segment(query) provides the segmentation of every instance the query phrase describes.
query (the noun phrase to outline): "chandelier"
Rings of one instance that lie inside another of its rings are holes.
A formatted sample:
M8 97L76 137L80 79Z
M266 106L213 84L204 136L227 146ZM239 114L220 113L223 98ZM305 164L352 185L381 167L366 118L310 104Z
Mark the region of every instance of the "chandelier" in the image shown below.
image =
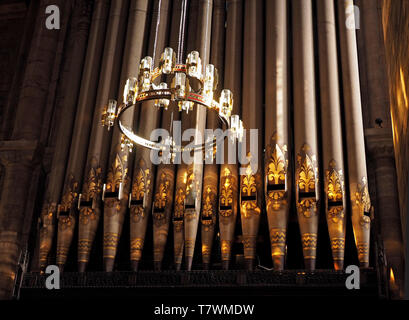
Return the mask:
M128 146L132 152L132 145L136 144L153 150L166 151L171 155L184 151L213 150L221 141L215 137L201 144L197 144L186 147L176 144L171 136L159 142L149 140L136 134L133 129L123 123L124 113L128 109L133 108L148 100L154 100L154 107L167 110L171 102L176 102L179 112L185 111L187 113L193 110L195 104L202 105L212 112L216 112L226 128L231 130L229 135L233 142L237 139L241 141L244 133L243 124L238 115L232 115L233 103L233 93L227 89L222 89L218 102L214 97L218 82L218 73L213 64L207 64L202 72L202 64L198 51L192 51L187 57L185 64L177 64L175 52L172 48L165 48L161 56L159 66L154 69L152 57L148 56L142 59L140 63L138 76L127 79L123 94L123 104L118 107L116 100L109 100L108 104L104 109L102 115L102 124L109 129L117 123L119 128L123 135L122 146ZM170 83L157 81L163 75L167 75ZM223 134L222 141L227 136Z

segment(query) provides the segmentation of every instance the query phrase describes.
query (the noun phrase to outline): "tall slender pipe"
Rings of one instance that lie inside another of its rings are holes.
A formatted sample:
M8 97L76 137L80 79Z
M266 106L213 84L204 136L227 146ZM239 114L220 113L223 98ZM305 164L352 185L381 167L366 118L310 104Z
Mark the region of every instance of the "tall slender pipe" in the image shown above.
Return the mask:
M319 195L318 150L316 120L316 106L314 60L313 23L312 0L292 0L293 24L293 49L294 69L293 73L294 103L294 137L296 157L295 184L296 190L296 203L301 235L304 259L306 269L315 269L317 241L318 221L319 212L318 207Z
M286 239L289 210L289 205L291 192L290 188L291 182L289 164L289 133L288 129L289 117L287 74L288 70L287 45L288 30L287 7L287 1L283 0L266 1L266 43L265 66L266 73L265 80L265 149L264 171L265 177L265 195L270 237L272 258L275 270L282 270L284 267L286 251Z
M322 142L323 150L324 190L326 215L335 270L342 270L344 262L345 238L346 219L345 212L346 201L345 197L344 174L343 149L340 104L339 82L337 48L334 2L330 1L318 0L317 5L319 56L320 62L319 66L320 76L321 114Z
M165 164L162 163L158 165L156 176L155 193L153 203L152 215L153 217L153 241L154 269L160 272L169 230L169 225L173 209L175 182L175 171L176 167L173 163ZM173 3L171 25L169 42L169 46L175 50L178 46L179 30L182 11L182 3L179 1ZM161 127L168 130L173 127L173 121L177 121L179 118L179 112L163 112L162 117ZM182 237L181 243L183 243L183 239Z
M115 258L125 216L128 206L129 195L131 187L131 172L133 161L133 155L128 148L121 147L122 141L122 135L116 126L114 130L111 144L109 160L109 166L104 195L104 231L103 248L104 270L110 272L113 270ZM126 34L126 40L123 59L118 96L122 96L123 89L127 78L136 76L137 69L137 63L140 61L143 50L148 4L148 0L138 0L136 1L131 1L130 12ZM132 128L137 116L137 112L128 112L128 116L124 119L123 124Z
M226 141L224 148L224 161L221 166L220 171L219 198L219 205L218 209L219 217L220 239L222 266L226 271L229 267L231 257L231 252L234 239L235 230L238 208L238 200L239 196L238 189L239 183L238 166L237 162L228 163L228 145ZM233 92L234 100L232 114L241 114L241 90L242 82L241 78L242 68L243 18L243 0L226 0L226 31L225 48L224 71L224 88L231 90Z
M202 256L203 265L204 269L208 269L210 261L215 231L217 216L218 183L219 179L219 165L215 163L206 164L204 169L203 188L201 222ZM213 18L210 61L218 70L218 77L219 88L223 81L223 74L225 30L225 0L215 0L213 7ZM218 117L214 112L207 113L207 129L217 129L220 125ZM220 89L215 92L217 98L220 94Z
M350 27L351 23L347 25L346 21L353 22L354 16L348 15L348 10L350 5L350 1L342 0L338 0L339 26L343 86L346 141L346 146L348 162L348 168L349 188L352 213L352 223L358 255L359 262L362 267L369 267L370 219L369 215L371 206L368 188L368 184L365 153L365 148L363 124L358 59L355 29Z
M107 161L112 132L108 132L101 124L101 112L103 107L108 101L108 99L116 95L120 72L120 64L124 42L124 37L126 22L124 18L127 8L126 3L114 1L111 5L107 30L103 52L103 56L94 110L92 127L90 137L82 187L82 191L79 203L78 261L78 267L80 272L84 272L89 261L90 254L100 218L102 205L101 200L103 180L106 174Z
M150 158L150 150L143 147L136 146L136 157L134 166L133 181L131 193L130 208L130 257L133 271L137 271L139 262L141 260L147 225L149 216L151 212L154 187L155 168ZM151 36L149 40L149 48L148 52L153 54L153 64L159 65L161 54L167 43L167 35L169 16L169 12L170 0L157 0L154 2L153 17L151 27ZM144 137L149 138L152 131L158 127L159 122L160 110L154 106L154 102L150 101L142 104L139 121L139 134Z
M92 38L87 50L87 56L85 64L85 68L81 82L81 89L79 95L77 112L75 118L75 123L70 147L68 163L66 170L64 187L60 205L57 212L58 222L57 251L57 263L62 271L64 267L73 237L74 229L77 221L77 202L84 169L90 131L92 123L92 115L94 108L97 89L97 81L99 74L99 68L101 61L101 52L105 31L104 25L99 24L107 21L102 19L106 16L106 3L101 3L96 9L101 10L96 12L96 18L101 18L102 21L96 20L92 27Z
M244 256L247 270L253 270L256 253L256 241L263 202L262 153L263 107L263 91L262 76L264 60L263 59L263 1L259 0L245 0L244 34L243 63L243 82L247 83L243 87L242 94L243 109L242 114L243 124L246 129L246 155L250 163L242 166L241 170L245 170L245 174L241 174L240 195L240 204L241 220L243 235ZM257 150L253 151L251 144L256 142L250 139L249 129L258 129L257 137Z
M39 261L39 269L43 271L47 264L48 256L52 246L52 242L54 235L57 209L57 205L62 191L64 179L64 172L68 156L77 105L77 100L80 89L81 78L85 59L85 66L84 79L86 74L90 74L90 69L93 66L98 66L101 58L99 54L103 46L103 36L105 32L104 24L106 21L109 5L108 0L95 2L93 18L90 22L91 9L83 10L82 6L78 6L74 12L71 30L71 34L68 40L69 53L64 69L61 81L61 86L57 89L60 93L62 106L60 119L58 123L58 131L52 163L46 193L46 200L43 205L40 218ZM92 55L94 58L91 64L84 56L86 52L87 57ZM74 31L81 25L81 32ZM91 31L87 28L91 22ZM89 48L87 50L87 39ZM88 31L90 34L88 40ZM80 16L78 12L82 13Z
M203 177L203 155L199 152L195 152L193 164L188 165L187 172L188 172L185 205L184 220L185 242L185 250L186 266L187 270L191 270L198 227L201 204ZM201 0L198 4L197 29L196 34L195 49L200 53L202 64L205 67L209 63L210 53L210 46L212 23L213 0ZM203 143L206 120L206 107L197 104L193 113L186 118L189 118L190 128L194 128L196 131L194 139L197 144Z

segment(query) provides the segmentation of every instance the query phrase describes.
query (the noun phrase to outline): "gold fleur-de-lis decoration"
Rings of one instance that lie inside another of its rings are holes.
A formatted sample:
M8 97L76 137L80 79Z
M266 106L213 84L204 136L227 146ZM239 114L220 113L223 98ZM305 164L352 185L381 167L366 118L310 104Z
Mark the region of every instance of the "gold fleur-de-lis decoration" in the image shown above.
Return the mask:
M93 168L92 166L89 171L83 187L83 193L86 199L90 199L95 198L99 196L102 190L102 177L101 175L102 171L101 167Z
M114 161L108 171L107 178L107 190L114 191L119 189L119 187L120 183L124 182L124 178L126 177L127 173L127 168L124 169L122 161L119 155L117 153Z

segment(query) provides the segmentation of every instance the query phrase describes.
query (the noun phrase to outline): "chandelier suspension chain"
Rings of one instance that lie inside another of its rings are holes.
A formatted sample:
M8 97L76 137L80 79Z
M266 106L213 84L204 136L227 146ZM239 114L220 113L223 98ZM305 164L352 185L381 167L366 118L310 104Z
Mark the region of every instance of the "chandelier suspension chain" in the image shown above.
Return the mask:
M178 40L177 64L182 64L182 59L184 48L184 42L185 34L186 22L187 2L187 0L183 0L182 3L182 8L180 22Z

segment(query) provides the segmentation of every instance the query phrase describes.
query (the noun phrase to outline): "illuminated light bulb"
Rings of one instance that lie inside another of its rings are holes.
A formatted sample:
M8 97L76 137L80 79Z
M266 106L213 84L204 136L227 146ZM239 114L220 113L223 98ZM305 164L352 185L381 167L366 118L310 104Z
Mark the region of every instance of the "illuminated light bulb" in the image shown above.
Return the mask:
M188 112L193 110L193 107L194 103L190 101L179 101L178 103L179 111L186 111L187 114Z
M212 101L213 99L213 91L216 89L218 80L218 76L217 69L212 64L208 64L206 67L203 91L208 100Z
M231 112L233 108L233 95L231 91L227 89L223 89L221 92L220 98L219 101L220 108L219 113L224 116L226 117L230 117L231 116Z
M192 52L188 54L187 58L186 63L187 74L190 76L195 77L200 79L202 74L202 69L201 60L198 52L196 51L192 51Z
M124 88L123 97L124 100L123 100L125 104L134 104L137 93L138 88L137 79L134 77L127 79L126 84Z
M152 62L152 58L148 56L141 60L139 74L139 80L138 85L141 92L149 91L151 87L151 78Z
M102 114L102 124L103 126L107 126L108 130L114 125L114 122L117 115L117 101L112 99L111 98L108 102L108 104L104 109L103 113Z
M167 110L170 103L170 100L168 99L156 99L155 102L155 107L162 107L166 110ZM162 82L159 86L159 89L167 89L167 83Z
M160 68L163 74L171 74L175 65L175 54L172 48L167 47L167 48L164 49L164 51L161 56L160 64Z
M172 81L172 87L175 91L175 98L178 99L184 99L186 95L186 74L178 72L179 73L175 73L175 75Z

